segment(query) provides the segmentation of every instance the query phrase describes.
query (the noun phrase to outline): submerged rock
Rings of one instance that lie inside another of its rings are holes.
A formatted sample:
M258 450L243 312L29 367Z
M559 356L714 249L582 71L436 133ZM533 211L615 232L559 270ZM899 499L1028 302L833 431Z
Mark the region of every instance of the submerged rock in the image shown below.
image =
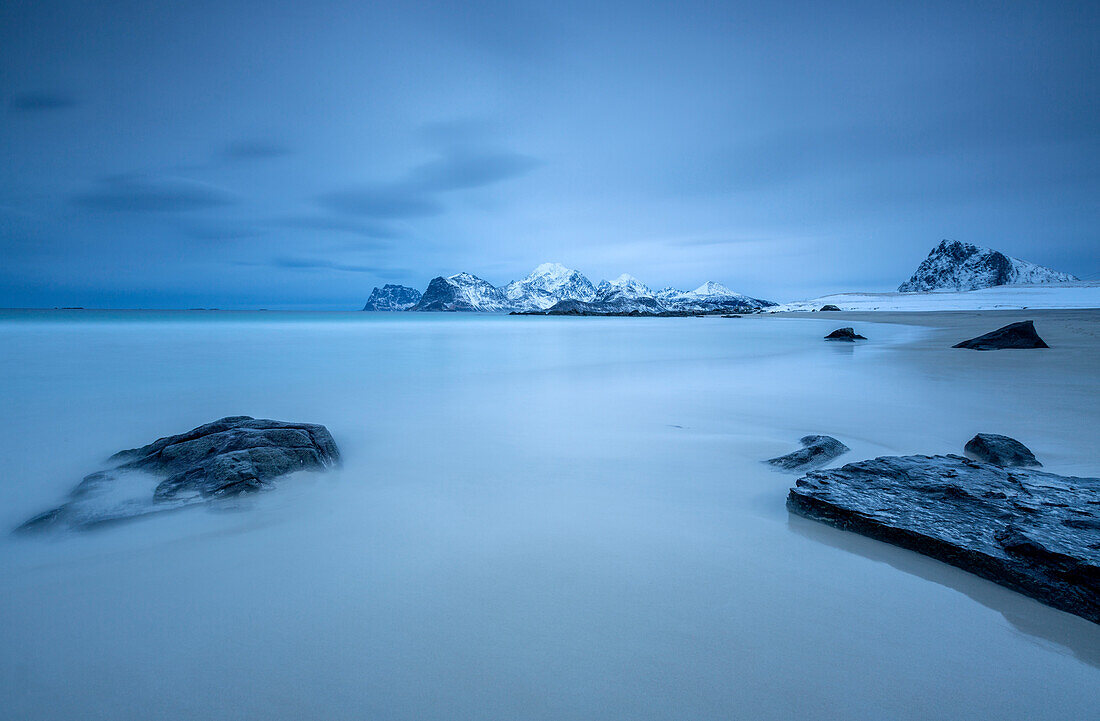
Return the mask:
M820 468L851 449L835 438L825 435L808 435L799 439L804 448L786 455L770 459L765 462L783 469L793 471L799 471Z
M835 330L823 338L827 340L853 342L857 340L867 339L863 336L855 333L854 329L851 327L846 327Z
M952 348L962 348L980 350L1050 348L1040 337L1035 330L1033 321L1029 320L1010 324L989 333L956 344Z
M284 422L240 416L221 418L180 435L162 438L144 447L118 452L109 459L110 469L87 475L76 487L65 504L32 518L18 529L24 530L57 524L82 527L163 511L213 499L233 496L269 488L274 478L297 470L320 470L339 464L339 451L328 430L322 425Z
M1010 437L996 434L983 434L979 433L964 445L966 455L977 460L1004 467L1017 467L1026 466L1041 467L1042 465L1028 448L1018 441Z
M1068 477L1023 468L1008 469L954 455L883 457L807 474L790 491L786 506L795 513L922 553L1001 584L1061 609L1100 624L1100 479Z

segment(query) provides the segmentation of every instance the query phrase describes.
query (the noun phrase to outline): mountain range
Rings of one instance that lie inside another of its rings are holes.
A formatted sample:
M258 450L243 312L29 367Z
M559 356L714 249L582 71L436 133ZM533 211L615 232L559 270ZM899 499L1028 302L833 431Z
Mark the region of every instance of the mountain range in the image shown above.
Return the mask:
M746 313L778 308L775 303L740 294L717 282L708 281L690 292L668 287L655 291L629 274L594 284L580 272L556 263L542 263L524 278L499 287L466 272L432 279L423 294L411 287L389 284L373 290L363 310L376 311L451 311L605 315L619 314ZM1078 281L1074 276L969 243L944 240L931 251L908 280L897 289L902 293L916 293L942 290L967 291L1004 285L1054 284Z
M909 280L899 286L898 291L904 293L940 290L966 291L1010 284L1041 284L1070 282L1078 280L1075 276L1005 255L1001 252L963 242L943 240L918 267Z
M538 312L558 313L565 312L604 314L636 313L651 314L685 312L754 312L775 304L736 293L720 283L709 281L689 292L670 288L654 291L631 275L624 274L611 281L603 280L597 286L581 273L557 263L542 263L523 279L514 281L500 288L470 273L461 273L432 279L423 293L405 286L390 285L374 289L363 310L410 311Z

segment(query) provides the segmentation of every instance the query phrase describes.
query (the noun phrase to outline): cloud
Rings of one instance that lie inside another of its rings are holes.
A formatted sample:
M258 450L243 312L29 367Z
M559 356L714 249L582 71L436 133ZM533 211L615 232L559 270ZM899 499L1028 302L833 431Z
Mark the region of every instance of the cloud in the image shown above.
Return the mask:
M387 219L424 217L440 214L444 207L436 200L418 188L396 184L360 186L332 192L319 197L319 203L331 209L342 213Z
M170 178L153 178L141 176L117 176L103 180L97 189L72 196L73 205L90 210L120 212L186 212L228 205L235 202L235 196L214 186L184 179Z
M382 267L342 263L320 259L316 259L297 257L279 257L272 260L269 264L279 268L301 270L333 270L346 272L367 273L379 273L388 270Z
M261 139L239 139L226 145L222 152L222 158L231 161L247 161L271 159L289 155L292 151L286 146L278 142Z
M21 113L40 113L64 110L74 107L79 104L74 97L60 93L40 92L28 92L15 95L10 102L10 107L13 111Z
M280 227L298 229L340 232L372 238L387 239L400 237L400 233L392 227L383 223L320 215L298 215L272 219L269 224Z
M455 147L443 151L438 159L415 167L402 179L392 182L357 186L324 194L317 199L322 205L336 212L386 219L425 217L440 214L445 209L439 196L448 192L482 187L525 175L541 164L536 158L508 151ZM468 131L464 128L457 130L451 128L442 132L452 140Z
M260 229L242 222L227 222L213 221L215 222L192 223L180 224L180 231L191 238L203 241L235 240L254 237L260 234Z
M431 192L440 192L480 187L524 175L539 165L539 161L529 156L508 152L489 152L480 154L464 153L448 156L417 167L410 173L410 183L424 191Z

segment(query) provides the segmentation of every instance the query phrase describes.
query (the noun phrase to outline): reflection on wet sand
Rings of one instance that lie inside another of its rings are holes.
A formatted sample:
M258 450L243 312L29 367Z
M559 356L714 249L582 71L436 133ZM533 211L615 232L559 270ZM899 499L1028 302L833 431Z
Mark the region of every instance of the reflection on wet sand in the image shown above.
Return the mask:
M981 604L1000 613L1022 634L1055 646L1092 666L1100 668L1100 627L1074 615L1048 607L1033 599L957 568L915 552L842 530L789 513L787 526L797 534L832 547L892 566L897 569L960 592Z

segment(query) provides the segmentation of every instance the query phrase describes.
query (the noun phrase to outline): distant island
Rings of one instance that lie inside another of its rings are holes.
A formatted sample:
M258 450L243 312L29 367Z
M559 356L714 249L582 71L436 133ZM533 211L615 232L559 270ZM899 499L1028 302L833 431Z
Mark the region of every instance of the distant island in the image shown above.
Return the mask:
M389 284L373 289L363 311L466 312L503 312L522 315L562 315L667 316L741 314L793 309L794 304L783 305L735 292L721 283L708 281L690 292L669 287L656 291L627 273L595 285L579 271L554 263L543 263L522 279L498 288L478 276L465 272L433 278L423 293L408 286ZM1077 282L1077 277L992 250L960 241L944 240L927 255L910 278L898 287L899 294L924 294L940 291L970 291L1006 285L1047 285Z
M468 272L432 279L423 293L406 286L388 284L373 290L363 310L372 311L461 312L510 312L524 314L578 315L675 315L705 313L742 313L757 312L776 304L735 292L720 283L709 281L688 292L669 287L656 292L626 273L611 281L603 280L597 286L581 273L557 263L545 263L538 266L525 278L511 282L500 288Z

